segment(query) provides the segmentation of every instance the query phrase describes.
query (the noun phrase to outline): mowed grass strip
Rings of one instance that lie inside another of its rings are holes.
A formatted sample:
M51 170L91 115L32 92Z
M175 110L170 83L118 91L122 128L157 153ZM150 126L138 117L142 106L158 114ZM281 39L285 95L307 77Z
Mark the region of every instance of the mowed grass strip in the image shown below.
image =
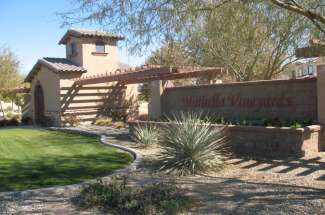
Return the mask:
M58 131L51 131L43 129L15 128L13 129L0 129L0 192L7 191L13 191L48 187L56 185L65 185L79 183L86 180L109 175L115 170L126 167L133 159L131 155L114 148L102 145L96 137L86 136L68 132Z

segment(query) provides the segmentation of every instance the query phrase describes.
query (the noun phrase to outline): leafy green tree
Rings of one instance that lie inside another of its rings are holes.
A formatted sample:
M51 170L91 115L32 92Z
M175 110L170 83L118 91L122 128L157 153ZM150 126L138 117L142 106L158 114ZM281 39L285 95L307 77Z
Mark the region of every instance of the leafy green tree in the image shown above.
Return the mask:
M10 100L11 101L16 101L21 100L21 96L19 96L15 94L10 93L10 89L15 88L21 86L22 82L22 78L20 74L19 73L19 62L12 52L8 49L4 49L0 51L0 101ZM1 101L0 104L0 110L3 114L4 116L4 112Z
M167 65L183 65L188 63L205 66L220 66L229 68L229 72L232 77L223 77L227 79L235 79L239 81L245 81L259 79L270 79L281 73L285 66L295 60L294 55L294 50L299 46L304 35L308 35L305 24L295 17L293 17L263 3L257 4L256 2L252 3L229 3L222 6L206 16L204 21L200 20L193 22L191 30L186 33L185 39L173 46L166 44L153 54L148 60L149 63L155 63Z
M163 0L159 1L143 0L78 0L72 10L60 14L66 24L90 21L99 23L104 29L128 35L128 41L134 51L140 53L147 47L154 43L172 40L180 43L190 52L195 64L202 65L219 65L227 66L236 80L271 79L282 70L287 63L293 60L294 49L299 45L305 45L311 36L323 37L325 19L323 15L325 10L324 0L225 0L214 0L210 1L200 0ZM168 63L171 59L169 57L164 60Z
M325 33L325 17L324 13L325 9L325 4L323 0L273 0L269 0L271 3L292 13L297 14L306 18L312 22L317 29L323 33Z
M155 64L169 66L181 66L192 65L194 64L194 60L187 51L184 43L172 41L166 41L168 42L164 42L162 46L151 54L146 61L147 64Z
M63 25L68 24L68 25L83 22L94 22L99 23L104 29L128 35L128 39L133 45L141 53L143 47L146 47L157 41L162 41L168 38L178 39L182 38L181 33L191 29L192 22L201 19L207 15L214 12L223 6L230 3L259 4L263 3L274 8L278 8L285 13L289 14L296 17L304 17L303 21L310 21L320 31L324 31L325 19L324 15L325 7L324 0L228 0L212 0L208 1L204 0L162 0L158 1L146 0L74 0L72 9L58 14L63 18Z
M139 94L138 96L139 100L149 102L151 93L149 83L147 82L145 83L141 83L143 84L139 85Z
M188 35L187 42L195 50L194 52L199 65L220 66L228 68L233 78L239 81L244 81L260 79L271 79L283 71L286 65L295 60L295 49L303 43L309 32L305 30L308 26L297 17L291 16L269 6L262 2L259 4L255 3L229 3L217 9L206 17L205 22L199 21L195 23L192 31Z
M168 66L185 66L196 65L194 59L189 52L191 50L187 50L185 43L174 41L165 41L162 46L151 54L146 61L146 64L154 64ZM177 79L179 80L174 80L172 81L175 86L178 86L187 85L193 82L192 79ZM148 84L144 83L142 86L142 90L144 94L141 93L141 95L145 95L149 98L150 93L149 91L150 89Z

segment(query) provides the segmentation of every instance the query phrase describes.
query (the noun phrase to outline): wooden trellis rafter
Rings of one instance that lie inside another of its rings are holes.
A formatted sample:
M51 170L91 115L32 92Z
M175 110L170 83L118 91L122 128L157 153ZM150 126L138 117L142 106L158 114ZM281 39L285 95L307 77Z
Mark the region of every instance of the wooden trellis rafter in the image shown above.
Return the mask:
M83 77L75 80L74 84L77 86L105 83L113 82L117 82L121 85L140 83L157 80L172 80L190 78L198 77L202 76L219 75L225 71L224 68L218 67L206 67L188 66L170 67L158 65L145 65L140 67L136 67L124 70L120 70L118 69L113 72L103 74L88 76ZM7 89L1 91L16 93L30 93L30 88L17 88L13 89Z
M325 55L325 42L313 39L311 40L310 41L310 46L302 48L297 48L295 51L295 53L296 57L301 58L309 58L320 57L324 57Z
M171 80L189 78L212 75L217 75L223 73L223 68L215 67L197 67L189 66L173 67L169 67L158 65L145 65L140 67L132 68L125 70L117 70L113 72L99 75L91 76L87 76L76 80L75 83L77 85L84 85L104 83L113 82L118 82L122 84L129 84L140 83L157 80Z
M0 89L0 92L5 93L18 93L25 94L30 93L30 88L24 87L20 87L22 88L18 88L4 89Z

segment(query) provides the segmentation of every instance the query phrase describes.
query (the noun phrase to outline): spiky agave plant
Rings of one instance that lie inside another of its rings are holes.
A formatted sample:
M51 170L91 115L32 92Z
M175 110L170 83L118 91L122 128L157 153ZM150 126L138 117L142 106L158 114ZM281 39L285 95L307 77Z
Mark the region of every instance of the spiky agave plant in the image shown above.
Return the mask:
M158 133L156 128L151 126L145 125L137 125L134 130L134 137L137 142L141 144L145 147L154 144L158 142Z
M226 138L223 129L211 128L211 123L208 121L203 122L201 119L201 114L191 113L181 113L168 120L172 124L162 128L161 137L162 155L161 153L162 164L161 169L170 172L175 171L182 175L199 173L211 169L217 169L223 166L228 155L226 148Z

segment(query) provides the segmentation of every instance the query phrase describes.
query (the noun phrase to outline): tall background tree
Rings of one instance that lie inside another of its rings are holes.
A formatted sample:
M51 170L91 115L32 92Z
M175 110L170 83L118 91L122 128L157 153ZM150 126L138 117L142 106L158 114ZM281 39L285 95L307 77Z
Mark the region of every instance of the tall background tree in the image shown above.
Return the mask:
M195 64L202 65L220 65L228 67L233 74L234 78L238 80L269 79L281 72L287 63L293 60L293 50L299 45L307 45L310 36L323 37L323 15L325 7L323 0L312 0L308 1L298 0L287 1L275 0L190 0L186 1L180 0L163 0L159 1L143 0L77 0L74 8L67 12L61 14L65 24L72 24L89 21L98 23L106 30L127 34L133 51L141 53L149 44L170 40L179 42L189 53Z
M17 104L17 105L21 105L22 98L21 95L13 93L10 92L10 89L22 86L22 77L19 72L19 62L12 52L8 49L1 49L0 52L0 111L5 115L2 105L2 101L10 101Z
M170 40L168 41L164 41L161 47L150 55L146 61L147 64L156 64L168 66L191 65L195 65L195 59L191 56L189 52L191 50L187 50L187 48L186 44L179 41L174 41Z
M322 0L269 0L271 3L292 13L297 14L306 18L311 21L314 25L320 32L325 33L325 2Z
M194 61L188 53L187 54L186 47L181 43L176 41L170 40L168 41L164 41L161 47L153 52L151 54L146 60L146 64L151 64L167 66L177 66L181 65L185 66L194 65ZM140 100L146 101L148 102L150 98L150 87L149 83L142 83L139 87L139 96ZM192 80L174 80L173 83L177 86L189 83Z
M285 69L286 65L295 60L295 49L306 41L308 41L308 24L303 22L301 17L292 16L266 4L262 1L251 1L251 3L228 3L208 14L205 18L204 23L200 20L194 24L192 29L188 34L187 42L192 49L198 64L203 65L227 67L234 78L238 81L244 81L260 79L270 79L275 77Z

